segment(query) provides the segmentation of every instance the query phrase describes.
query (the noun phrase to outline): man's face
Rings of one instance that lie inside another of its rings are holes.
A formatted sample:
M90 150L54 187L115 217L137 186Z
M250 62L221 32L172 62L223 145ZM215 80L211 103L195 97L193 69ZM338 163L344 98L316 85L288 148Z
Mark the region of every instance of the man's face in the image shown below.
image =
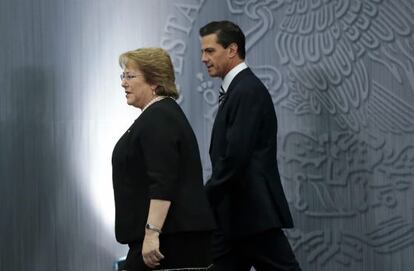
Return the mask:
M223 78L229 71L229 63L230 61L229 48L224 48L221 44L217 43L217 34L210 34L201 38L201 61L206 65L208 72L211 77L219 77Z

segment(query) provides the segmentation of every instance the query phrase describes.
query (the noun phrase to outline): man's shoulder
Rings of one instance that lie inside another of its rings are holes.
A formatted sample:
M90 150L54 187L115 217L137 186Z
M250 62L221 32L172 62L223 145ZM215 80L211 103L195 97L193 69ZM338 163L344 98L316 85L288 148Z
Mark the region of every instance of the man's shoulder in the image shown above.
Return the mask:
M258 76L253 73L254 72L249 69L244 69L246 70L241 71L239 75L234 79L236 79L234 87L234 89L238 89L242 92L256 92L258 95L257 91L261 92L263 91L268 92L267 88L259 78Z

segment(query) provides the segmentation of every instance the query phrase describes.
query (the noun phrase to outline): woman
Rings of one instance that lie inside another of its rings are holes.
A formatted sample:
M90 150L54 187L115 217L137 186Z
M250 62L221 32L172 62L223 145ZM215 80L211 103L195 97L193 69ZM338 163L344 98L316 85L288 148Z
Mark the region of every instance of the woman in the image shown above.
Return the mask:
M121 77L122 86L125 90L127 103L142 110L141 114L119 140L114 149L112 158L113 172L113 184L116 210L115 229L117 241L130 246L125 265L125 270L151 270L155 269L192 270L186 268L201 268L193 270L207 270L211 263L209 248L211 231L215 226L209 209L203 186L200 156L195 135L185 115L174 99L178 97L172 63L168 53L159 48L142 48L122 54L118 60L123 70Z

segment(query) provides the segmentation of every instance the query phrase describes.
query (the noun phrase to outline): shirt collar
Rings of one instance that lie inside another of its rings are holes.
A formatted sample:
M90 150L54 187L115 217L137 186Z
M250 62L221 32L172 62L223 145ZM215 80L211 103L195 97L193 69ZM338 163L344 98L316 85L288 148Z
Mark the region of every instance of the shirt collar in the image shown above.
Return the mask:
M227 90L230 85L230 84L237 74L248 67L245 62L241 62L229 71L225 76L222 83L222 87L225 92L227 92Z

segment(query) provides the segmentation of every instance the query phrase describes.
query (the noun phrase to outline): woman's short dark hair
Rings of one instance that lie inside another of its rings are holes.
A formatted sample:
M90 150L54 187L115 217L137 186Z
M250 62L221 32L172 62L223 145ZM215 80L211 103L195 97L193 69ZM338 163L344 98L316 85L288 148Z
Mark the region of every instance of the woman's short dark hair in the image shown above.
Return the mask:
M200 28L199 33L201 37L212 34L217 34L217 42L226 48L232 43L236 43L238 47L238 54L241 59L245 59L245 36L239 26L232 22L228 21L213 21Z

